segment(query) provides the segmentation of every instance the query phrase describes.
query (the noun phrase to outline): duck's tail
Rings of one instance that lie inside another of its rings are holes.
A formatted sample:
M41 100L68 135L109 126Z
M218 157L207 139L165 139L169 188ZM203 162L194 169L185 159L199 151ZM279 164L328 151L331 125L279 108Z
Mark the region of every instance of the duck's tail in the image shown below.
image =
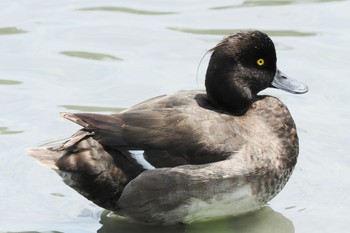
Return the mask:
M122 151L103 146L92 137L94 134L84 130L80 130L67 141L60 146L48 148L42 148L40 147L28 149L28 154L35 159L39 161L42 165L52 168L62 177L64 182L85 197L100 206L107 209L113 210L125 186L133 179L141 173L144 169L130 154L128 151Z
M50 149L41 147L36 147L34 148L30 148L27 150L27 154L35 159L42 165L50 168L56 170L58 169L56 163L60 157L60 153L57 153L57 151L54 151Z

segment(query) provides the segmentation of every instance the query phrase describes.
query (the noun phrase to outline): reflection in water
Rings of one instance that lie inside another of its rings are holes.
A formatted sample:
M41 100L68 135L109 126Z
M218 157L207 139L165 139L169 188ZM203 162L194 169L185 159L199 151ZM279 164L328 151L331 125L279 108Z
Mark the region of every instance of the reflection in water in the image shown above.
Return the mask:
M23 132L25 131L17 131L9 130L8 127L0 127L0 134L18 134Z
M119 108L105 107L93 106L89 106L71 105L61 105L57 107L62 107L68 110L76 110L84 112L111 112L115 113L120 112L124 110L124 108Z
M23 83L20 81L12 80L8 80L0 79L0 85L17 85Z
M122 59L108 54L96 53L81 51L63 51L59 53L67 56L87 59L96 60L116 60L121 61Z
M182 28L168 27L168 29L176 31L194 34L213 35L227 35L234 34L242 30L234 29L200 29ZM318 34L314 32L303 32L292 30L262 30L270 36L277 36L281 37L283 36L296 37L315 36Z
M0 35L9 35L16 34L27 33L27 31L20 29L19 29L15 27L3 27L5 28L0 28Z
M240 5L230 5L215 7L210 8L210 10L223 10L228 9L241 7L258 6L270 6L287 5L293 3L293 1L258 1L260 0L251 1L247 0L249 1L245 1Z
M144 233L155 233L159 232L163 233L165 232L169 233L188 232L202 233L211 232L230 233L234 232L245 233L274 233L272 232L294 233L294 227L291 221L269 207L265 207L260 210L253 213L242 216L229 218L213 221L194 223L188 225L182 224L166 226L158 225L144 225L146 224L133 223L124 218L111 214L107 211L104 211L101 216L101 221L102 227L97 231L100 233L121 232Z
M105 7L100 7L82 8L78 10L83 11L107 11L118 12L122 12L131 14L148 15L161 15L176 14L176 12L167 12L151 11L141 10L123 7L117 7L107 6L103 6Z
M240 5L232 5L222 6L210 8L212 10L221 10L233 8L244 7L264 6L277 6L286 5L303 3L324 2L329 2L344 1L342 0L246 0Z

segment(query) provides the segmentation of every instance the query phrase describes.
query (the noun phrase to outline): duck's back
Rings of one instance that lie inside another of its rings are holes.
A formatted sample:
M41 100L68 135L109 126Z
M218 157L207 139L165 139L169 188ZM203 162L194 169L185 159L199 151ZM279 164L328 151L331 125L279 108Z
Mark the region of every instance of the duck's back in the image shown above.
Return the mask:
M244 147L249 147L258 149L272 147L274 151L284 139L285 145L290 145L289 151L297 146L297 137L295 142L296 133L293 120L284 104L274 97L265 96L254 102L244 114L236 114L214 108L208 100L205 93L192 91L157 97L141 103L118 114L114 114L109 116L93 114L69 114L63 116L83 126L87 130L94 132L94 138L102 144L115 149L126 150L144 150L144 156L154 167L171 167L188 164L202 164L224 160L238 152ZM290 133L295 131L295 135Z
M298 151L298 140L294 122L286 106L277 98L269 96L261 96L243 113L238 114L215 108L208 100L205 93L192 91L179 93L155 98L135 106L117 116L123 120L123 127L122 136L126 143L144 150L145 158L156 167L170 167L188 164L202 164L224 160L234 155L244 147L254 149L271 148L271 152L282 153L289 158L296 158Z

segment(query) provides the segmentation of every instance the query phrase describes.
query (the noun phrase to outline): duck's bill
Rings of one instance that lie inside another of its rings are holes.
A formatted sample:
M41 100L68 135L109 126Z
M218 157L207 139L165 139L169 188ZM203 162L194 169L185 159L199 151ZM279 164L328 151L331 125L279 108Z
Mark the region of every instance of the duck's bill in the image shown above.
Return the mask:
M308 86L294 79L292 79L288 77L279 70L277 69L275 76L271 85L273 87L289 92L295 94L302 94L307 92L308 90Z

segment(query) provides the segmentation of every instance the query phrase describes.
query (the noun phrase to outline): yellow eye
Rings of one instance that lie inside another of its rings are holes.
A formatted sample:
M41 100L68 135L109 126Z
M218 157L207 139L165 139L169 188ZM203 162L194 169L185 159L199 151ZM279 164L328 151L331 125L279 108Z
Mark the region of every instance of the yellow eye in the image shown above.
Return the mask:
M264 65L264 59L261 58L257 60L257 64L260 66Z

